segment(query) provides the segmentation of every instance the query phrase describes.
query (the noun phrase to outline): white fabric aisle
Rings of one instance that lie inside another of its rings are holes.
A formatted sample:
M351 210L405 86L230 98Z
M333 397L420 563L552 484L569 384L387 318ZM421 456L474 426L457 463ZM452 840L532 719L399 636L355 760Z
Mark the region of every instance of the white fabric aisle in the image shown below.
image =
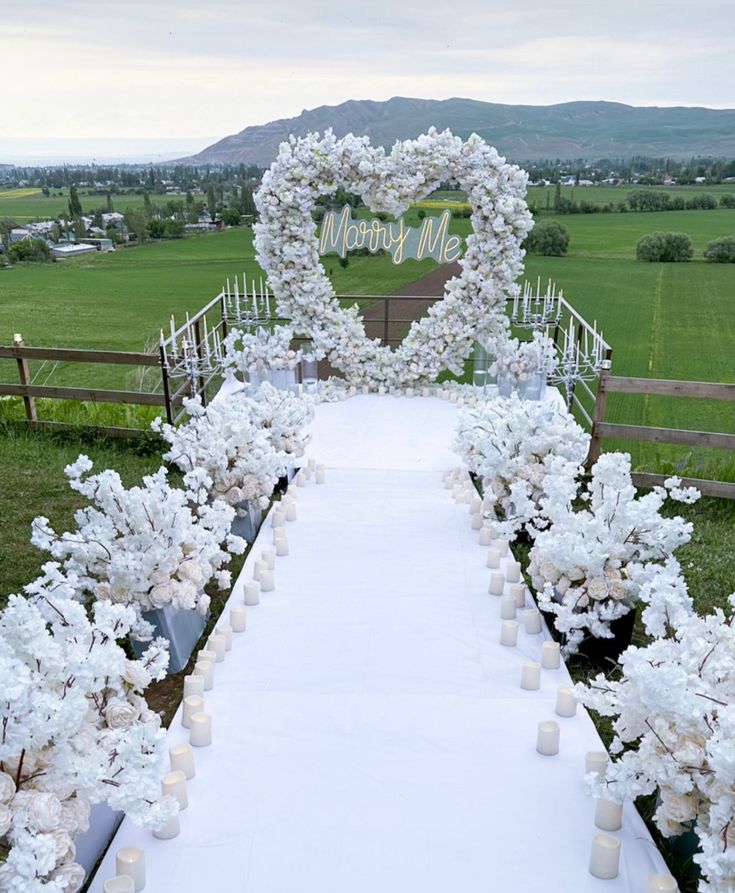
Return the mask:
M489 574L465 505L455 505L436 470L454 464L450 449L456 407L434 398L357 397L342 403L318 407L312 456L328 461L327 484L298 489L299 521L287 525L291 555L276 560L276 592L263 594L261 606L248 609L248 632L235 635L233 649L217 667L215 688L206 694L206 710L213 715L214 745L196 750L197 776L189 784L189 808L181 815L182 835L164 842L124 821L90 889L96 893L114 872L114 853L125 844L145 849L149 891L185 893L410 893L570 891L646 891L648 874L665 869L639 815L627 806L623 826L621 875L614 881L596 881L587 870L595 809L582 780L585 751L602 747L585 711L561 723L561 753L547 758L535 753L536 723L554 717L555 688L569 680L566 670L542 671L542 690L528 693L519 687L522 660L538 659L544 635L528 636L521 629L517 649L499 646L499 598L487 594ZM252 562L271 541L271 525L266 521L231 599L239 604ZM171 745L188 739L177 714L169 733ZM368 466L345 467L352 454Z

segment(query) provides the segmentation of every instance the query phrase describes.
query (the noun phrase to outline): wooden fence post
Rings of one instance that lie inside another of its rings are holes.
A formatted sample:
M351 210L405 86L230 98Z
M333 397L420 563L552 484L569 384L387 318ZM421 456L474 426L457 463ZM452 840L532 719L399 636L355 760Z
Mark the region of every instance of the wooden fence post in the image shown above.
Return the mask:
M610 373L611 365L610 360L604 360L601 366L593 415L593 420L590 445L588 455L585 464L589 470L598 459L601 453L601 436L599 430L599 426L604 423L607 398L607 379Z
M27 394L23 396L25 408L26 418L30 424L37 422L37 416L35 402L35 398ZM18 356L17 362L20 379L22 385L28 387L31 383L28 364L25 358ZM14 334L14 346L21 348L25 345L20 333Z

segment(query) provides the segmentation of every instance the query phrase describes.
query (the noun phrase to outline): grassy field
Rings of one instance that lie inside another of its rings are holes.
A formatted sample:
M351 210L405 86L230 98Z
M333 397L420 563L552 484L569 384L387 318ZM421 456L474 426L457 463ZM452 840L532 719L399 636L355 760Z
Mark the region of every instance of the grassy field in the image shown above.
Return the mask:
M669 194L672 198L679 196L686 200L695 195L710 194L718 200L722 194L735 194L735 182L730 184L671 186L650 186L628 185L612 186L608 185L596 186L566 186L561 188L561 196L579 203L584 202L601 206L608 204L616 205L625 201L631 191L645 189ZM528 191L528 206L543 210L548 204L553 208L555 186L531 186Z
M32 187L20 188L0 189L0 217L12 217L20 223L30 222L41 219L52 219L67 212L69 195L68 189L54 189L48 197L43 195L40 189ZM123 213L127 210L142 207L145 196L136 194L112 195L113 206L116 211ZM106 195L92 194L80 187L79 195L84 213L88 213L95 209L106 207ZM171 196L151 194L151 202L160 204L170 199L183 200L183 196Z

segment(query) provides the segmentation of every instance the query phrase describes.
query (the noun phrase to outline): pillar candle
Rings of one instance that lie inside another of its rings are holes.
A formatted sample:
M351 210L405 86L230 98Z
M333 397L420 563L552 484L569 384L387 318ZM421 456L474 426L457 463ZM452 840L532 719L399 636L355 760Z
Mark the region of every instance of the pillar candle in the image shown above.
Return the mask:
M609 759L607 751L590 751L585 754L585 775L593 772L600 776L605 775Z
M413 388L409 387L407 387L405 393L406 397L412 397L414 396L414 392Z
M259 604L261 587L260 583L257 581L252 581L244 583L244 604L248 606L254 606Z
M500 596L503 594L505 583L505 576L501 573L492 573L490 576L489 590L488 588L489 594Z
M646 893L678 893L679 889L675 878L669 874L654 874L649 877L648 885Z
M154 837L161 840L166 840L176 838L180 833L180 823L179 814L177 813L165 822L165 824L159 828L154 830L153 833Z
M551 720L539 722L537 733L537 752L543 755L554 755L558 754L559 750L560 726L556 721Z
M196 660L199 661L207 661L216 662L216 653L213 648L209 648L209 640L206 648L202 649L198 652Z
M316 460L313 458L309 458L307 462L307 467L309 471L314 472L316 469Z
M255 560L253 568L253 579L259 582L262 580L262 576L265 571L269 569L266 562L261 560Z
M521 609L525 607L525 585L520 583L511 584L510 591L514 598L517 608Z
M204 708L204 698L201 696L196 695L187 697L183 700L182 715L182 725L186 728L190 728L191 717L194 713L201 712Z
M381 395L385 395L386 391L386 389L384 385L379 385L378 388L378 394Z
M501 556L499 551L495 548L488 549L486 564L487 568L495 569L499 568L500 564Z
M272 549L264 549L261 553L261 559L266 565L268 569L273 570L275 567L275 551Z
M135 893L136 888L133 878L129 875L119 875L112 878L105 880L103 884L103 893Z
M560 647L558 642L550 641L545 641L542 646L541 664L544 669L558 669L560 666Z
M444 481L444 485L445 489L450 490L452 490L454 486L454 479L451 477L447 477Z
M479 534L478 541L479 545L484 546L489 546L493 541L493 533L490 527L482 527Z
M540 687L540 666L539 662L527 661L522 664L521 688L527 690L538 690Z
M220 621L215 627L215 633L225 637L225 647L226 651L230 651L232 648L232 638L233 630L230 624Z
M471 515L471 529L476 530L480 530L483 526L483 518L479 512Z
M229 617L230 626L234 632L242 632L246 630L247 626L247 616L245 606L241 605L235 605L230 608Z
M622 825L622 805L604 797L600 797L596 799L595 817L594 822L596 827L605 831L617 831L621 829Z
M267 592L275 590L275 585L274 572L269 570L265 570L263 574L262 579L260 584L262 592Z
M216 656L215 658L216 662L222 662L225 660L226 646L226 637L215 633L209 636L208 644L209 648L213 650Z
M214 661L200 659L198 658L195 667L195 674L200 675L204 678L204 692L208 691L212 689L214 684L214 669L215 665Z
M518 628L518 623L514 620L504 620L501 624L500 644L504 646L514 646L517 644Z
M316 484L325 484L325 465L317 465L315 474L315 478Z
M363 395L369 395L370 391L370 389L368 385L364 385L363 387L362 385L361 391Z
M500 602L500 616L502 620L511 620L515 619L516 613L516 605L514 596L510 595L503 595Z
M184 772L180 770L173 770L164 775L161 780L161 791L164 796L169 795L174 797L179 802L179 810L182 811L188 807L188 798L186 784L186 777Z
M274 509L272 515L272 519L271 523L273 528L282 527L284 523L285 519L284 512L279 509Z
M506 580L510 583L518 583L520 580L520 564L514 560L509 560L506 564L505 572Z
M495 543L495 547L499 552L502 557L508 553L509 547L508 540L503 538L498 538Z
M285 537L277 538L275 545L276 556L283 557L289 555L289 549L288 542Z
M524 611L523 616L524 625L526 633L531 634L537 634L541 632L541 617L539 611L535 609L529 609Z
M144 888L146 880L144 851L136 847L128 846L117 851L116 858L116 873L119 875L127 875L132 878L136 893Z
M476 514L481 512L482 501L479 496L473 496L470 501L469 514L471 515Z
M193 747L202 747L211 745L212 741L212 724L211 715L201 712L195 714L191 717L190 734L190 742Z
M599 879L613 879L618 876L620 853L620 840L607 834L596 834L592 841L589 869L590 874Z
M285 517L288 522L292 522L297 520L297 513L296 504L292 502L289 502L286 508Z
M184 698L194 695L203 696L204 690L204 677L197 674L184 676L184 685L183 694Z
M423 387L421 392L423 397L428 397L432 394L431 393L430 389L427 387Z
M556 714L563 717L571 717L576 714L577 702L572 688L568 686L559 686L557 690L557 694L555 710Z
M182 771L188 781L194 777L196 772L193 754L191 747L187 744L181 744L173 746L169 750L169 758L172 771Z

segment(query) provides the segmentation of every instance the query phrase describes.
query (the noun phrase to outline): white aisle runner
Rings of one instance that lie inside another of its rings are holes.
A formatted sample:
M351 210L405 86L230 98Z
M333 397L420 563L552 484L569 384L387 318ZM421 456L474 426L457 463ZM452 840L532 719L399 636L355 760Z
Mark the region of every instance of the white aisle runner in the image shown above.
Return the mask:
M181 815L182 835L162 842L125 821L90 889L97 893L114 873L114 852L126 843L145 849L150 893L510 893L645 892L649 873L665 869L638 813L626 807L623 830L621 874L615 881L597 881L587 872L594 806L582 783L585 752L601 745L586 712L561 722L561 754L551 758L535 753L536 723L553 718L556 687L568 681L567 670L543 671L540 692L520 690L521 661L538 658L545 635L528 636L521 629L517 649L499 646L499 598L486 594L489 575L465 506L455 505L435 469L448 467L455 408L440 400L356 397L345 403L319 407L312 456L328 459L327 485L298 488L299 521L287 525L291 555L276 561L276 589L248 612L248 632L237 635L205 703L213 718L214 744L196 751L197 777L189 783L189 808ZM266 521L244 573L272 538ZM172 744L188 740L177 715L169 734ZM347 468L350 436L364 467ZM426 426L423 431L406 430L418 416ZM412 457L424 471L406 470ZM242 577L232 595L240 604Z

